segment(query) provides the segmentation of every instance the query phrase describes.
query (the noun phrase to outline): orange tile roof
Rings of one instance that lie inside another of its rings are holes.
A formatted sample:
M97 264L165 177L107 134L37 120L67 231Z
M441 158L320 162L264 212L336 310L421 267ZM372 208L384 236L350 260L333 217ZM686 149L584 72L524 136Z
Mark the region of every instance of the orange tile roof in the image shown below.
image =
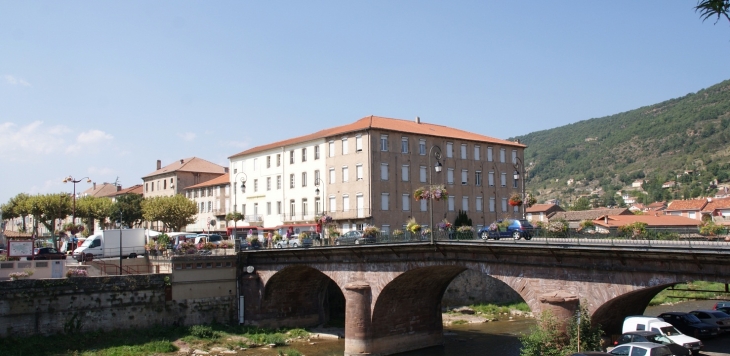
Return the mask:
M527 214L528 213L534 213L545 212L553 210L560 211L565 211L559 205L553 204L535 204L525 209Z
M730 198L713 198L707 204L702 210L702 211L707 212L712 212L716 210L725 209L730 209Z
M707 203L707 199L701 198L703 199L681 200L675 200L669 203L668 207L664 210L669 211L685 211L694 210L698 211L703 209L703 208Z
M310 134L254 147L230 156L229 159L239 156L258 152L280 147L309 141L321 138L325 138L346 133L361 131L368 129L379 129L413 134L460 139L492 143L524 148L526 145L515 142L477 134L470 132L445 126L414 121L373 116L369 116L358 120L352 123L344 125L326 129Z
M225 173L225 174L210 180L185 188L185 190L204 187L222 185L231 183L230 182L229 173Z
M593 220L594 224L606 227L618 227L630 224L636 222L644 222L650 227L681 227L685 226L690 227L695 227L702 223L700 220L692 219L682 216L660 215L662 214L652 215L648 214L644 215L635 215L612 215L598 218Z
M112 195L117 196L128 194L135 194L142 195L143 193L143 189L142 184L138 184L127 188L124 188Z
M117 185L110 183L106 183L98 184L94 183L92 187L88 189L81 193L81 197L82 196L107 197L115 195L117 191Z
M203 159L194 157L183 159L174 162L142 177L142 179L166 173L179 171L186 172L209 173L217 173L222 174L226 172L226 168Z

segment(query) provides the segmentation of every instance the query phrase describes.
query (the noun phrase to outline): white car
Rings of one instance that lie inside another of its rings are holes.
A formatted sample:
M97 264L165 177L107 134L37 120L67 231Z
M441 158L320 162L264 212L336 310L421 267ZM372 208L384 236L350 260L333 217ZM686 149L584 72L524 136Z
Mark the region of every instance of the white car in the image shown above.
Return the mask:
M655 356L671 356L673 355L669 348L663 345L649 342L637 342L633 343L629 343L620 345L611 350L609 353L618 356L632 356L636 355Z

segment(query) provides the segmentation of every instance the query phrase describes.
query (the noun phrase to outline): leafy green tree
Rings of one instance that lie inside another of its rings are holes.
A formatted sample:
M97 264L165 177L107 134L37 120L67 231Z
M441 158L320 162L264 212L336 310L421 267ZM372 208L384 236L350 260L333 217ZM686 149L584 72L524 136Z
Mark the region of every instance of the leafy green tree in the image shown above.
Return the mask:
M592 205L590 199L587 197L579 197L575 202L570 208L569 210L576 211L588 210L591 209Z
M10 199L7 203L0 206L0 208L2 211L2 219L7 220L22 217L22 231L27 231L26 222L26 217L30 215L28 203L30 196L24 193L20 193Z
M473 226L472 221L468 216L466 212L462 210L459 210L456 218L454 223L454 227L465 226Z
M234 211L236 212L228 213L225 217L226 223L227 225L228 221L233 221L234 223L234 227L237 227L237 221L240 221L244 219L244 217L240 212Z
M56 220L62 220L72 214L72 200L71 196L65 193L60 193L56 194L48 194L31 196L27 202L30 214L34 217L36 222L42 223L51 234L55 246L58 239L55 233L55 224ZM36 235L38 233L36 224L33 231Z
M582 302L576 315L580 318L572 318L566 323L557 319L549 312L545 312L540 315L537 325L531 332L520 339L522 343L520 356L562 356L571 354L579 351L588 351L601 350L601 339L602 331L599 325L592 325L590 314ZM565 324L566 328L562 328ZM567 333L562 330L567 330Z
M159 221L163 223L165 227L171 231L179 231L185 226L195 222L195 216L198 212L196 204L180 194L170 197L156 197L145 199L141 203L143 218L148 221Z
M709 18L717 17L716 24L723 16L730 21L730 0L699 0L697 6L695 6L695 11L700 13L700 16L704 22L706 20Z
M110 221L118 221L121 213L122 224L125 226L132 227L139 226L143 220L142 203L143 199L142 195L136 194L125 194L117 197L115 202L111 206L108 217Z
M111 211L112 203L111 199L106 197L101 197L85 196L76 200L76 216L81 218L83 222L86 226L85 233L90 234L93 230L95 221L99 220L101 226L105 226L107 217L109 217Z

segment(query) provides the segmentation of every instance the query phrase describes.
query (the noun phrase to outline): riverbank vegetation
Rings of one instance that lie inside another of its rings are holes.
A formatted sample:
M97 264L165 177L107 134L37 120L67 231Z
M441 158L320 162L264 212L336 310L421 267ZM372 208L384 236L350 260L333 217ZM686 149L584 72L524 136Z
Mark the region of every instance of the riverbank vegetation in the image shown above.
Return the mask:
M562 356L581 351L592 351L601 350L601 339L602 331L599 325L591 325L590 314L585 306L582 304L576 318L572 318L566 322L559 320L549 312L545 312L540 315L537 325L532 329L530 333L520 338L522 344L520 356Z
M8 338L0 339L0 347L2 354L7 356L44 355L63 356L67 355L80 356L126 356L161 355L185 349L193 350L197 349L206 350L217 348L224 350L238 350L272 345L279 346L289 345L292 340L308 338L309 334L305 329L265 329L252 327L234 326L216 324L214 325L198 325L190 327L168 327L158 326L146 329L140 329L106 332L99 331L49 336L34 336L26 338ZM296 349L281 349L278 354L292 356L301 355Z
M712 282L698 281L677 285L672 289L666 289L657 294L649 303L649 306L652 306L677 303L682 301L689 300L720 299L730 299L730 294L726 293L725 284Z

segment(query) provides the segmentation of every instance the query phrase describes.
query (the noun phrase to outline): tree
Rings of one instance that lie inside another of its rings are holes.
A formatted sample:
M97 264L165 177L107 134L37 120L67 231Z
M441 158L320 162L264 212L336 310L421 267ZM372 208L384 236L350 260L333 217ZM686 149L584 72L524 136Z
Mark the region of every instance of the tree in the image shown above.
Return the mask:
M234 232L237 228L237 221L245 219L244 218L244 216L240 213L236 211L235 212L229 213L225 216L226 224L226 226L228 221L234 221ZM235 238L235 231L233 235Z
M723 16L730 21L730 0L699 0L697 6L695 6L695 11L700 13L700 17L702 18L703 22L709 18L716 17L715 25Z
M111 198L103 197L84 196L76 200L76 216L81 218L86 226L85 232L90 234L93 230L95 220L99 220L101 226L105 226L107 217L110 215L112 205Z
M532 329L531 333L526 335L520 339L522 344L520 356L563 356L578 352L578 348L582 351L601 349L601 339L602 331L599 325L592 325L591 319L585 303L581 303L579 309L576 314L576 318L571 318L567 323L567 334L563 330L564 321L559 320L549 312L543 312L540 316L536 327ZM577 347L580 342L580 348Z
M122 225L130 227L139 226L143 220L142 203L143 199L142 195L136 194L125 194L117 197L115 203L111 206L108 217L110 221L118 221L121 215Z
M462 210L459 210L456 218L454 223L454 227L465 226L473 226L472 224L472 220L468 217L466 212Z
M26 218L29 214L30 216L29 207L27 203L30 196L24 193L20 193L1 206L0 207L2 211L2 217L4 220L13 219L18 217L22 217L22 231L26 231Z
M570 210L575 211L588 210L592 207L591 202L589 198L587 197L579 197L572 206Z
M195 216L198 212L196 203L179 194L171 197L156 197L145 199L141 202L142 214L145 220L150 221L161 221L169 231L179 231L183 227L196 221Z
M65 193L60 193L56 194L36 195L30 197L27 202L30 214L35 218L36 224L34 227L34 234L37 234L37 222L42 223L51 233L54 245L57 246L57 237L55 233L55 221L64 219L72 213L72 197Z

